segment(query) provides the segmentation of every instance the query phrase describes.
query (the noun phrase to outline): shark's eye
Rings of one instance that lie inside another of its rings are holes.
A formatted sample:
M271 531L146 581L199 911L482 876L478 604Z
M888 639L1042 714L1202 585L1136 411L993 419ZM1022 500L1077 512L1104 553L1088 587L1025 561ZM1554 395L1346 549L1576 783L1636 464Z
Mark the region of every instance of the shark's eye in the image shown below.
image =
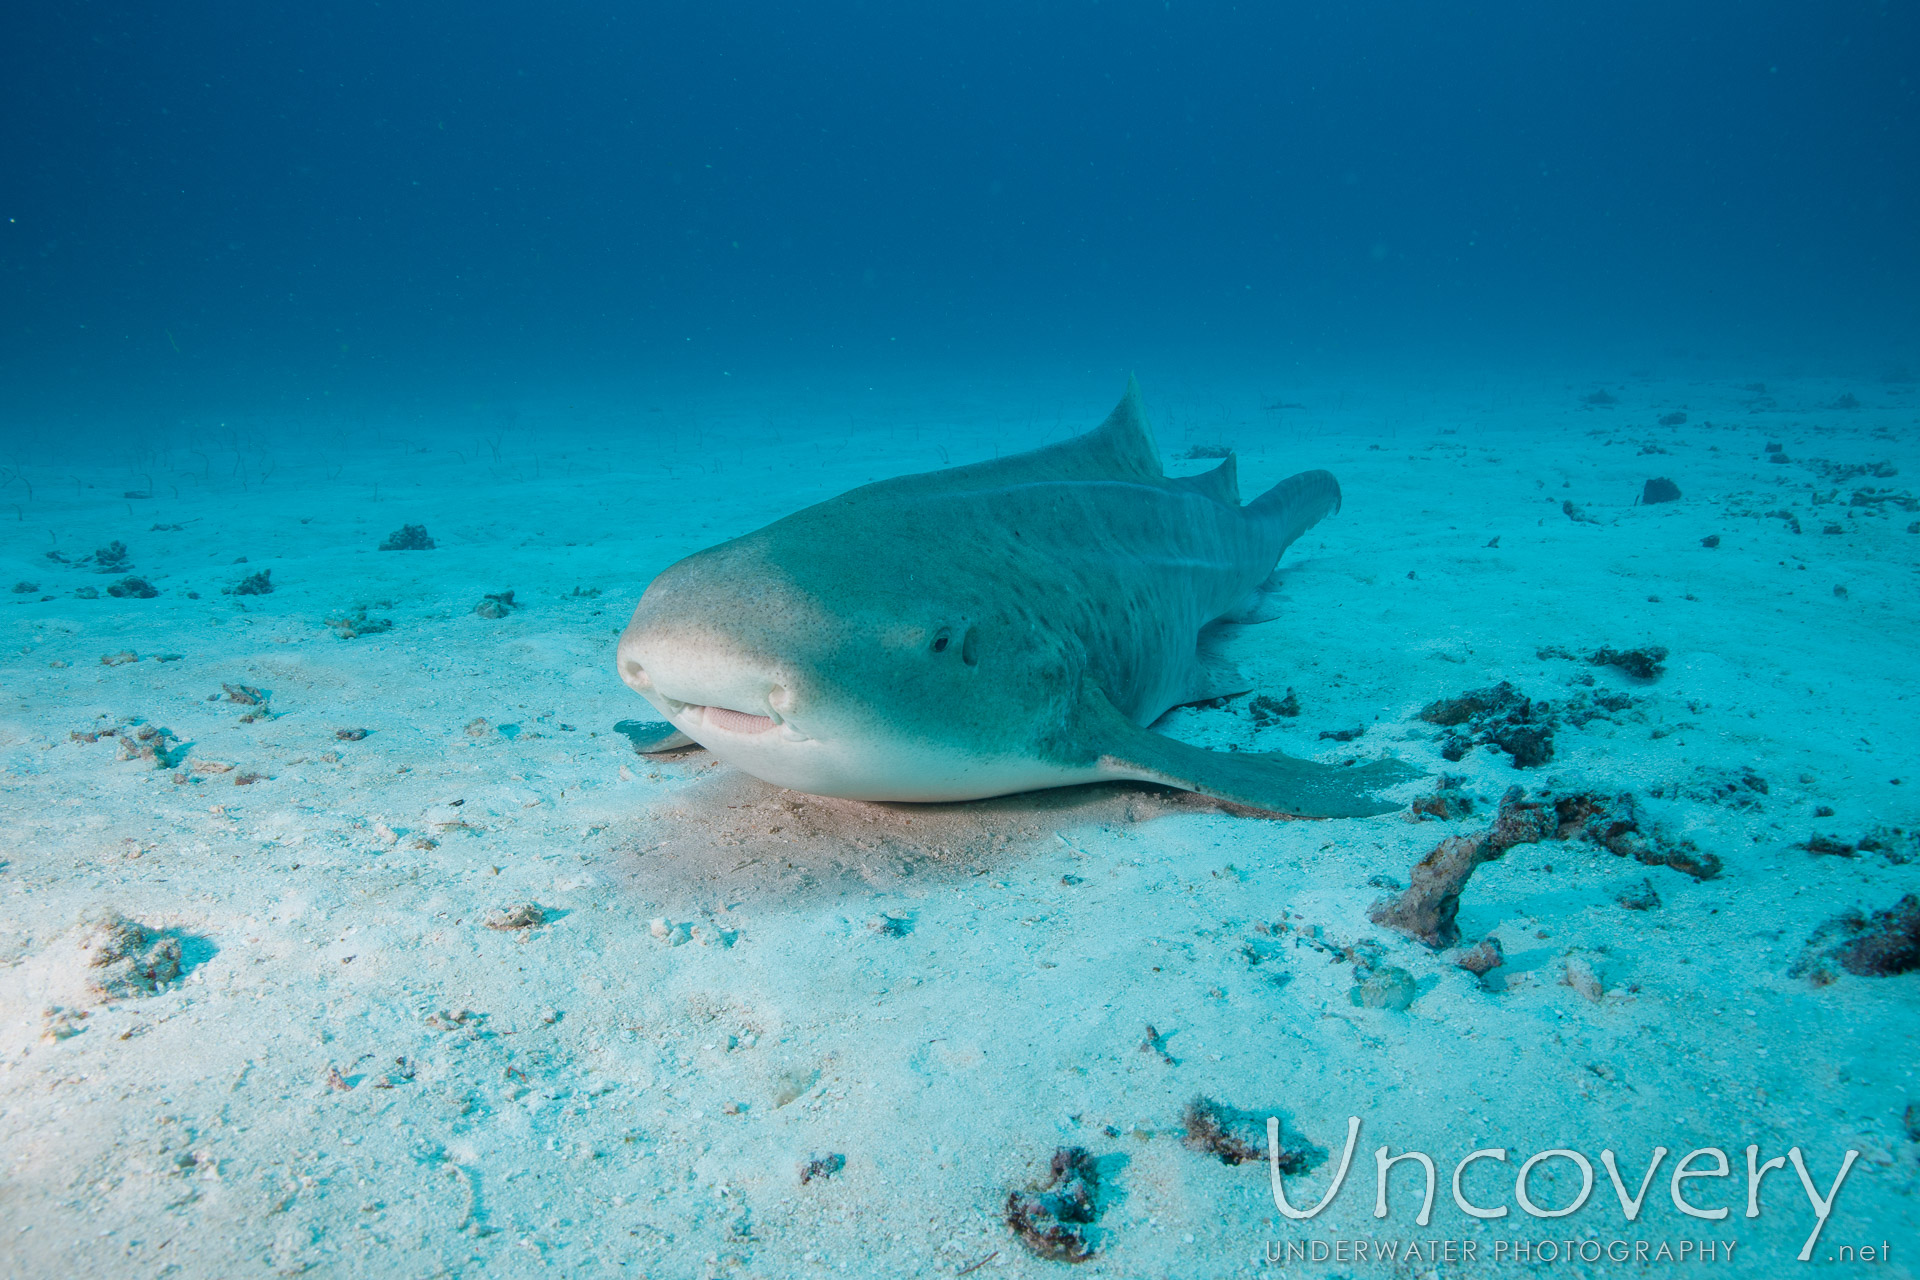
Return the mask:
M946 629L942 629L933 640L931 646L932 651L936 653L942 653L948 648L950 641L950 634Z

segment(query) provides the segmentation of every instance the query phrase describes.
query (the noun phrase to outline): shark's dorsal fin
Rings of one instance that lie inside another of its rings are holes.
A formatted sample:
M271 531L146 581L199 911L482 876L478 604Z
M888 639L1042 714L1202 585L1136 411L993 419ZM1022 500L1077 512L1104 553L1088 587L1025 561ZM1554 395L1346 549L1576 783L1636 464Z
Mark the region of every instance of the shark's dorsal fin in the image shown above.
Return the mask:
M1235 455L1230 452L1217 468L1196 475L1172 478L1169 483L1213 499L1229 506L1237 507L1241 504L1237 481L1237 464Z
M1166 483L1158 450L1147 422L1137 383L1130 377L1124 396L1100 425L1082 434L1022 453L912 477L902 477L884 484L895 493L912 488L951 492L966 484L993 486L1023 483L1107 481ZM863 488L845 496L853 498L868 492Z
M1146 418L1143 402L1136 379L1130 374L1126 389L1120 401L1101 425L1076 442L1107 456L1118 471L1158 478L1164 475L1157 447Z
M1114 409L1100 425L1087 433L1037 450L1012 461L1024 469L1068 475L1077 478L1163 480L1164 475L1157 448L1146 419L1137 382L1130 376L1126 391Z

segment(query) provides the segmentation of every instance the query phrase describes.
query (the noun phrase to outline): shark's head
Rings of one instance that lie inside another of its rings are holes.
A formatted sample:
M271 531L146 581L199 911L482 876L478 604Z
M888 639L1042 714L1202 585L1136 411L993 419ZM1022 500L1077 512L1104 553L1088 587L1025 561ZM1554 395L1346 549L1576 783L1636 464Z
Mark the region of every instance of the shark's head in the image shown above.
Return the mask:
M676 727L721 759L768 782L808 793L866 800L947 800L1055 784L1059 779L1034 757L1033 742L1061 688L1061 669L982 614L978 601L941 593L875 565L864 573L857 557L833 557L804 566L776 565L753 536L706 550L667 569L649 585L620 640L616 659L619 675Z

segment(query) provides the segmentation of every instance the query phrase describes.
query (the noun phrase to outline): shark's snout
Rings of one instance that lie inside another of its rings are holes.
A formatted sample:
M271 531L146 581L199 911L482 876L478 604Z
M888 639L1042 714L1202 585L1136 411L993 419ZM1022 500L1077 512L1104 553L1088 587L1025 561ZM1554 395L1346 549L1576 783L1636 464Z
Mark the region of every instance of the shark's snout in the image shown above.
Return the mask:
M782 737L794 741L806 737L787 721L797 701L789 685L758 663L747 661L715 644L689 644L685 637L667 635L651 627L636 624L623 633L615 661L622 681L654 703L677 727L698 739L702 732L716 730L723 734L756 737L780 728Z
M631 688L645 696L653 689L653 680L644 665L641 653L641 635L634 626L630 625L623 632L616 650L616 669L622 680Z

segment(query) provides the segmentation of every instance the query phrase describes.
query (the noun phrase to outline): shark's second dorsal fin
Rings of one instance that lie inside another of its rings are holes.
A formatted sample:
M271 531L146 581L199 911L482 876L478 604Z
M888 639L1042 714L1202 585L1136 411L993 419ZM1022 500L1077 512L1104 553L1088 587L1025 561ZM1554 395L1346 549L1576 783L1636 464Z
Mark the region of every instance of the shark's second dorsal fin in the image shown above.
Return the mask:
M1235 456L1229 453L1219 465L1212 470L1195 475L1171 478L1169 483L1213 499L1226 505L1236 508L1241 504L1237 481L1237 464Z

